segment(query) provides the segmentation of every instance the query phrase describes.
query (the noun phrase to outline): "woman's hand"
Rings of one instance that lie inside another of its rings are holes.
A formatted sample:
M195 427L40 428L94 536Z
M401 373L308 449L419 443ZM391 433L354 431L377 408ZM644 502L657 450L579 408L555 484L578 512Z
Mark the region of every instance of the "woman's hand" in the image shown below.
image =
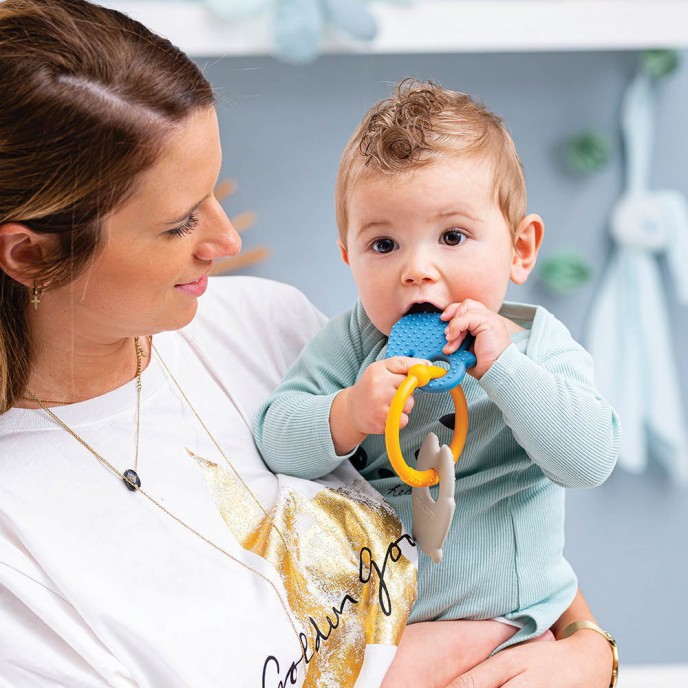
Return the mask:
M566 639L553 642L541 642L527 643L509 648L486 660L448 684L448 688L552 688L609 688L612 670L612 658L608 642L596 632L580 631Z
M484 660L498 646L507 640L516 632L516 628L497 621L450 620L415 623L407 626L402 636L395 658L380 688L445 688L455 677Z

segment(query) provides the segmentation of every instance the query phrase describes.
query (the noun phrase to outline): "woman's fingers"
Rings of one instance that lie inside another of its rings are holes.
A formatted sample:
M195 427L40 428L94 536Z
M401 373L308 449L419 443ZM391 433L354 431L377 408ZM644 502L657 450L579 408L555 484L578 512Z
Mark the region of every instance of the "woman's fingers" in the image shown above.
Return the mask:
M524 684L515 683L518 677L518 672L509 669L508 664L500 660L502 655L498 654L479 664L469 671L463 674L452 681L447 688L525 688Z
M590 652L590 647L584 643L571 643L567 639L553 642L528 642L503 650L452 681L447 688L550 688L553 684L560 688L603 688L609 683L608 651L604 654L603 661L598 662L595 654Z

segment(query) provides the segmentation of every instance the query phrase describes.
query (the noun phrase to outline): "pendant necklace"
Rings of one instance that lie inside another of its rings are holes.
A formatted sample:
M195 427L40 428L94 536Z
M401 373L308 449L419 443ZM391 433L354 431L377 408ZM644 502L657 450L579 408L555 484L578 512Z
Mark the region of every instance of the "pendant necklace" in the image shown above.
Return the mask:
M137 402L135 444L135 451L134 468L126 470L123 474L123 479L126 486L131 492L141 487L141 481L138 474L139 444L140 434L140 423L141 395L142 385L141 381L142 365L142 359L146 356L141 344L138 335L134 340L137 361L136 374ZM152 346L152 337L148 336L149 346Z
M185 529L237 564L264 580L274 591L289 622L301 651L302 657L306 656L302 641L302 633L297 629L292 613L275 583L263 573L253 568L207 537L167 509L164 505L142 489L141 482L137 473L140 423L142 357L146 356L140 344L140 337L134 337L137 359L136 379L137 383L137 407L136 448L134 469L128 469L123 474L54 413L46 404L51 403L63 403L43 401L27 389L27 398L38 404L42 410L48 414L52 420L88 450L99 462L122 480L129 490L137 492ZM151 352L155 353L163 368L223 458L238 478L244 487L269 519L269 515L256 496L237 471L195 409L155 347L152 342L152 337L148 337ZM284 537L278 527L270 520L271 526L276 529L284 542Z
M146 355L141 344L140 337L136 336L134 340L136 355L136 370L135 375L137 396L136 415L135 448L134 467L126 470L121 474L117 471L129 491L135 491L141 487L141 481L138 474L140 427L141 393L142 389L141 376L143 359ZM25 398L38 404L51 418L55 422L63 428L92 453L96 452L81 438L68 427L47 405L52 404L66 405L74 402L53 401L45 400L39 398L28 389ZM152 337L148 337L149 346L152 346Z

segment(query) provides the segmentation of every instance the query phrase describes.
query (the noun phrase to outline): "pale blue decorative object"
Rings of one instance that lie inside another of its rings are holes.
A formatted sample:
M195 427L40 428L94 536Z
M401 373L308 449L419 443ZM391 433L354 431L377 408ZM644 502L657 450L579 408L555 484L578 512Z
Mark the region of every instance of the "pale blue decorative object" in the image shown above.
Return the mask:
M376 37L378 29L376 19L369 10L367 0L201 0L220 17L229 21L238 21L254 14L265 12L269 14L275 43L275 55L278 59L295 64L311 63L320 53L324 33L329 30L359 41L370 41ZM412 4L407 0L387 0L399 4Z
M369 41L375 38L378 29L376 20L360 0L323 0L327 25L355 39L363 41Z
M241 20L270 8L274 5L274 0L203 0L204 3L215 13L220 17L227 20Z
M619 465L636 474L646 469L649 457L658 458L677 482L688 483L688 440L685 428L685 414L678 383L679 378L671 342L672 329L668 314L659 260L666 259L678 303L688 304L688 205L684 196L676 190L650 190L649 179L655 117L654 84L649 76L641 70L627 89L622 106L622 123L627 175L625 191L612 210L609 227L615 245L598 294L594 301L589 324L588 343L595 362L596 379L601 392L615 407L623 426Z
M320 49L320 40L325 24L322 0L278 0L273 21L273 27L277 57L285 61L295 63L304 63L312 61L318 56Z
M387 347L387 358L394 356L405 356L444 362L450 365L448 372L440 378L432 380L421 389L430 392L447 392L462 382L467 369L476 365L476 356L468 350L473 341L473 337L467 336L457 351L451 354L445 354L442 350L447 343L444 331L448 324L440 319L440 313L411 313L401 318L392 328Z

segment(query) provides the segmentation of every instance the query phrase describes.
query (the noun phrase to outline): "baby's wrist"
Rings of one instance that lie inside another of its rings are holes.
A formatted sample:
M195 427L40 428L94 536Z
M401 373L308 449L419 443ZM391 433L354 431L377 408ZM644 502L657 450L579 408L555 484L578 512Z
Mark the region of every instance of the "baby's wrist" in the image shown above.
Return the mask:
M358 430L352 420L353 417L351 413L349 401L351 388L347 388L338 393L333 400L330 411L329 422L331 438L337 456L344 456L349 453L359 445L367 435Z
M483 383L487 383L489 379L493 381L490 385L503 379L505 375L509 375L512 371L514 366L518 360L518 357L522 355L511 341L492 361L490 365L485 369L480 378Z
M487 354L477 354L477 362L475 367L470 372L475 378L479 380L491 370L511 344L510 339L502 348L496 347Z

